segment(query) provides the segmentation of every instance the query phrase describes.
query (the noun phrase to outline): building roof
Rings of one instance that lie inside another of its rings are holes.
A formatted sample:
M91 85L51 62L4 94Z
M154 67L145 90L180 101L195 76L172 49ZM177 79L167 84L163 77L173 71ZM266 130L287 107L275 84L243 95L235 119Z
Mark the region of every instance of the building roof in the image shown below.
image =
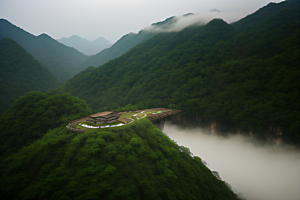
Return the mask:
M117 113L109 111L103 111L105 112L100 112L89 116L94 118L97 117L105 117L105 118L109 116L112 116L113 113L113 115Z

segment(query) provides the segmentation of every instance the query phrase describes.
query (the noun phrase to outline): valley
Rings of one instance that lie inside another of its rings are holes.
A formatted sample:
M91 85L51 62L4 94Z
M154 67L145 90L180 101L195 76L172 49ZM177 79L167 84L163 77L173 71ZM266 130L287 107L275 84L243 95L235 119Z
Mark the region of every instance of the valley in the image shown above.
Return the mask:
M294 200L298 198L300 194L299 190L300 166L300 153L299 148L283 144L270 144L258 141L246 135L230 134L226 136L217 133L213 135L206 129L198 126L186 126L184 122L178 122L166 121L163 132L167 134L172 140L176 141L178 145L182 145L187 146L194 155L202 158L207 163L206 165L210 170L219 172L219 176L224 180L229 183L235 192L246 199L253 200L259 199L270 200Z
M299 0L287 0L275 3L270 2L252 13L233 22L211 15L224 13L215 7L202 15L190 13L177 16L169 16L136 32L127 32L112 44L97 31L106 20L97 22L87 30L92 14L68 23L68 29L76 23L76 28L69 38L60 36L55 38L46 33L29 33L13 20L0 18L0 199L145 199L258 200L280 199L294 200L299 197L300 123L300 5ZM57 12L57 20L49 16L54 24L60 22L59 15L65 12ZM90 40L79 37L82 32L89 36ZM87 0L84 5L92 5ZM102 13L96 5L97 13ZM128 24L136 24L132 19ZM117 28L124 28L125 23Z

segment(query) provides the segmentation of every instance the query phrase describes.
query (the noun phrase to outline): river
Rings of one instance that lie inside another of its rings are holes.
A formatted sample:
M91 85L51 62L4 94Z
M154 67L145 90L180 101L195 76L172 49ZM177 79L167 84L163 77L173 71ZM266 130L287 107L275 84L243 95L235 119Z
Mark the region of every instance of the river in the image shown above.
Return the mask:
M300 200L300 151L292 146L284 145L272 145L259 143L249 137L238 135L231 135L226 137L215 134L213 135L209 134L200 128L182 128L167 121L164 126L163 132L167 134L171 139L177 142L177 144L188 147L195 156L198 156L207 162L209 168L213 171L218 171L221 178L232 186L234 192L239 194L248 200Z

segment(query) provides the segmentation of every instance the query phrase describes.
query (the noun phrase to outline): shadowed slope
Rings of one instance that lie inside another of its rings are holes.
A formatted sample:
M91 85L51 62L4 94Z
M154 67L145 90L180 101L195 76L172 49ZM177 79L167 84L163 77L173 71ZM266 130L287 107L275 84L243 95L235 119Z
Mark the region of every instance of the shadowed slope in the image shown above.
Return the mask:
M40 63L35 59L24 49L14 41L7 38L0 41L0 100L1 98L0 107L0 113L4 112L16 99L23 95L27 92L32 91L40 91L44 92L50 89L56 88L62 84L56 77L52 74Z

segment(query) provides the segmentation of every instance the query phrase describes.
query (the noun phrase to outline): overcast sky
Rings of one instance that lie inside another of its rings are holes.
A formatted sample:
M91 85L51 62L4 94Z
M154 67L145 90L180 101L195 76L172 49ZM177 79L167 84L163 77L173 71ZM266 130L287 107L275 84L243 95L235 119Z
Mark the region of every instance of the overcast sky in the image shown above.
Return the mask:
M124 35L131 32L137 32L147 26L172 16L180 16L189 13L205 13L212 9L220 10L224 15L223 19L228 22L232 22L252 13L271 2L280 2L283 0L188 0L0 0L0 18L6 19L21 28L35 35L39 35L45 33L56 39L77 35L91 41L101 36L112 42L115 42Z

